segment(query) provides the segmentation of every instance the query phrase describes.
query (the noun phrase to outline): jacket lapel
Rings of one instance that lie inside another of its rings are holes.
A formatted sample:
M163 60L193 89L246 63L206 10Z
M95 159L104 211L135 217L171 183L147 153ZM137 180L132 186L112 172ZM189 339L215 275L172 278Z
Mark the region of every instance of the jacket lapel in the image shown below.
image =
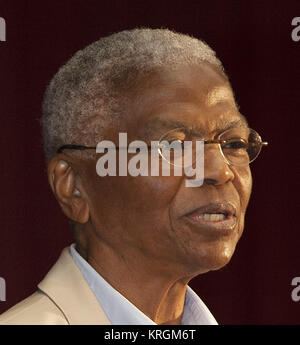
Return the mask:
M98 301L85 280L80 271L74 262L71 256L69 246L63 250L63 251L58 260L43 280L39 283L38 287L53 301L65 316L69 324L73 325L80 324L107 325L111 324L100 305Z

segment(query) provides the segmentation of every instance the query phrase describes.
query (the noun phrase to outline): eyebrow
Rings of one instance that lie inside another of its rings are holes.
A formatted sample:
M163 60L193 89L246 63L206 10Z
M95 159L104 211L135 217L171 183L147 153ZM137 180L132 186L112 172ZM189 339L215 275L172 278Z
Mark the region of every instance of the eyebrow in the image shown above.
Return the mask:
M178 128L185 128L193 132L193 133L202 135L207 134L203 128L193 125L187 125L189 124L174 119L162 118L157 117L152 121L148 123L148 128L147 132L151 132L160 128L165 128L166 130L170 130ZM238 119L230 120L225 119L220 121L216 127L215 126L214 132L218 134L229 129L237 127L249 128L248 123L244 115L240 114Z

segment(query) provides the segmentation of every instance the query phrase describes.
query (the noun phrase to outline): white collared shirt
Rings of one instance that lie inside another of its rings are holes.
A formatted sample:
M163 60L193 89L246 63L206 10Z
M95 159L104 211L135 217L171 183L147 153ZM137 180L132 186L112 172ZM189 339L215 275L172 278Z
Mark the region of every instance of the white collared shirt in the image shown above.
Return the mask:
M89 286L95 295L110 322L114 325L157 325L153 321L115 289L84 259L80 255L75 248L75 244L72 244L70 249L73 259L83 275ZM181 323L183 325L217 325L217 322L209 310L204 303L194 291L188 286L187 287L184 307L184 311Z

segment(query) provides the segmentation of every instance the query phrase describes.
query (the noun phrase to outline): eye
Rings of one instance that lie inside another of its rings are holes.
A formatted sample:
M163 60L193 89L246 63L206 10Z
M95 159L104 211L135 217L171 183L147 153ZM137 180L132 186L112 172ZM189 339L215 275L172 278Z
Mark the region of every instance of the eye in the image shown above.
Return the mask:
M167 139L163 139L159 144L160 149L169 149L171 148L175 150L182 150L184 146L184 141L179 139L173 138L169 138Z
M161 139L159 145L162 150L164 148L169 149L171 146L174 150L179 149L183 149L184 143L187 137L187 135L184 131L180 129L181 130L176 129L178 130L173 130L165 134Z
M247 150L248 148L248 144L242 139L232 139L232 140L225 141L227 142L222 146L224 150L225 149L231 149L235 150L242 149Z

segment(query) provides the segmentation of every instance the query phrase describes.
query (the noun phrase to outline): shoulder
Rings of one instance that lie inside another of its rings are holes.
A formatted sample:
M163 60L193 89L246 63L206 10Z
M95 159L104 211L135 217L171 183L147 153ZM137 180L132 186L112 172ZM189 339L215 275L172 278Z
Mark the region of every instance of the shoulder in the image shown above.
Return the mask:
M27 298L17 304L7 311L0 315L0 325L51 325L67 325L68 323L63 313L59 308L46 294L39 290Z
M16 305L1 315L0 316L0 325L6 325L10 324L21 325L69 325L95 324L100 325L111 324L95 295L72 258L69 246L62 251L57 261L44 278L38 285L38 291Z

